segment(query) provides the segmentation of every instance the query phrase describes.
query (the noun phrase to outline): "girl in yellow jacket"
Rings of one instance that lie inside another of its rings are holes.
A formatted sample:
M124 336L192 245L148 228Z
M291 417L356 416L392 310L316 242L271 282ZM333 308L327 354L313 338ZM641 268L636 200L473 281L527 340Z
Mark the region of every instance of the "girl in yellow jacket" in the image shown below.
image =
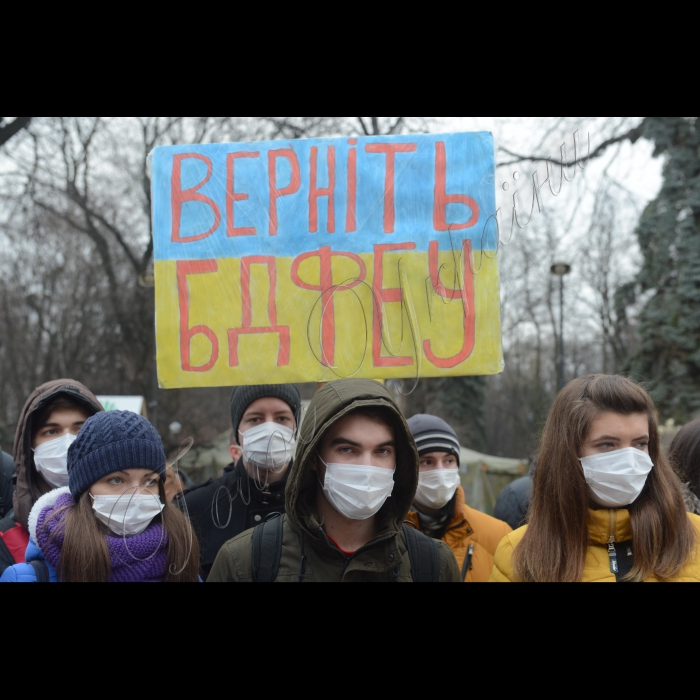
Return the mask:
M680 483L660 450L656 412L651 398L640 386L622 377L597 375L573 380L555 401L544 430L535 478L529 525L504 538L496 554L491 582L607 582L700 581L700 517L686 513Z

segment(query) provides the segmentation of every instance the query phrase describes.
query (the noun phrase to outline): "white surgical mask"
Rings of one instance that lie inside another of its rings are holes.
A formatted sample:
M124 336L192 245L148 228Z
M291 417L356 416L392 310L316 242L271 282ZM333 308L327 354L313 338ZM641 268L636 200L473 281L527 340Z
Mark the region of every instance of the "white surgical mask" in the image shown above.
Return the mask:
M597 455L580 459L591 497L598 504L607 508L624 508L634 503L640 496L654 465L649 455L636 448L629 448Z
M164 507L159 498L153 495L145 494L136 495L127 493L120 496L93 496L93 507L96 517L116 535L129 537L141 534L147 529L155 517L163 511Z
M34 450L34 461L37 470L50 485L56 488L63 488L69 486L67 463L68 451L71 445L77 438L72 434L68 434L40 445Z
M382 508L393 492L395 484L394 479L395 470L359 465L327 464L321 460L327 468L323 490L326 497L333 507L342 515L350 520L365 521L375 516Z
M240 435L244 438L242 448L245 461L263 471L283 469L293 458L296 446L295 435L291 429L274 422L268 422L250 429Z
M418 504L428 508L438 510L442 508L452 501L461 482L458 469L438 469L420 473L419 478L419 484L415 499Z

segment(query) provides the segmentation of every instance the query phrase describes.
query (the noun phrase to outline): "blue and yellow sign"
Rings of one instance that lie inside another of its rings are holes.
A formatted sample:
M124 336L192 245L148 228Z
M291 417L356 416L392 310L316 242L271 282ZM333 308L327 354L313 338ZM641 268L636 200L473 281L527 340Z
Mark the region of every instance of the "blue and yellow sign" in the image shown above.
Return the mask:
M323 382L351 376L380 379L499 374L503 367L501 336L493 138L488 132L459 134L353 138L156 148L153 158L153 208L155 247L158 366L161 387L178 388L297 382Z

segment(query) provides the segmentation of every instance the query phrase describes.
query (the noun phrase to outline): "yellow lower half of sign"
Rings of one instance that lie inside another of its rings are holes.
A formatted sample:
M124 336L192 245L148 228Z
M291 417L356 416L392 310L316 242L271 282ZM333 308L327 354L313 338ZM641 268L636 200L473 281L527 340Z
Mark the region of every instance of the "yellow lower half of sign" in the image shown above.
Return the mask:
M283 383L324 382L353 377L379 379L482 375L497 374L503 370L498 263L496 253L472 254L466 245L463 254L402 251L357 256L323 249L296 259L265 257L188 262L182 261L156 261L156 322L159 382L162 388L188 388Z

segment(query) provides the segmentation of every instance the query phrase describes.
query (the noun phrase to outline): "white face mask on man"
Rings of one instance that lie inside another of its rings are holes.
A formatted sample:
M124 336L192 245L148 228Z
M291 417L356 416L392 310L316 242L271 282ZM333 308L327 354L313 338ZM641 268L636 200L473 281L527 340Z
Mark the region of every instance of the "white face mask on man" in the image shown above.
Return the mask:
M636 448L628 448L608 453L600 454L580 459L591 497L597 503L603 507L613 509L624 508L634 503L640 496L645 487L646 483L654 465L648 454Z
M240 434L243 439L242 449L245 462L263 471L281 470L291 461L294 456L296 445L295 433L290 429L275 422L267 422Z
M96 518L104 524L116 535L122 537L131 537L143 533L150 525L154 518L161 514L165 506L161 503L160 498L152 494L127 494L117 496L90 496L93 500L93 508Z
M319 457L320 461L326 466L325 482L322 486L324 495L337 512L350 520L365 521L375 516L382 508L393 493L395 484L394 479L395 470L362 465L327 464Z
M72 434L66 434L61 437L39 445L34 451L34 460L37 472L41 474L48 484L56 488L63 488L69 486L69 481L67 465L68 450L78 437Z
M415 499L418 504L431 509L440 510L452 501L461 482L459 470L455 469L438 469L422 472L419 476L419 483Z

